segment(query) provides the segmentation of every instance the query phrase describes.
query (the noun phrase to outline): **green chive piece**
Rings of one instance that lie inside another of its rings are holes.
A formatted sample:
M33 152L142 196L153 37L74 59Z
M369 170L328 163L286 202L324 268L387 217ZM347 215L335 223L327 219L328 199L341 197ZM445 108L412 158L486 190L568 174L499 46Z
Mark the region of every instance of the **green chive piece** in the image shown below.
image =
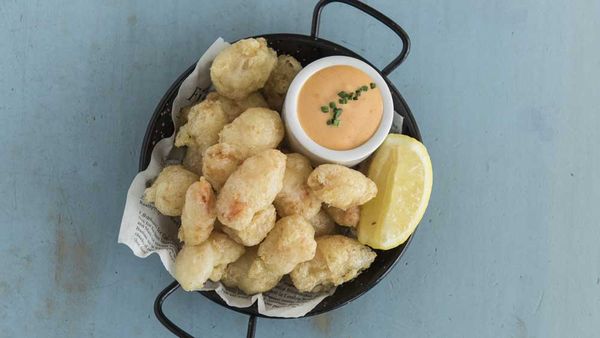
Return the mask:
M329 107L333 109L337 106L335 104L332 100L329 104Z
M359 97L355 96L351 99L356 100L358 100L358 98Z
M342 113L342 111L340 110L335 112L334 111L334 115L333 119L335 120L339 118L339 117Z
M358 89L355 93L355 97L360 97L361 93L360 89L359 91Z
M343 104L343 99L339 99L338 102L338 103Z
M344 98L347 97L348 94L344 91L342 91L337 94L340 98Z
M349 99L346 98L342 99L344 101L341 103L346 104L347 104L348 100Z
M372 89L376 88L376 84L372 82L370 84L370 88Z
M363 91L367 91L368 89L369 88L365 85L364 85L359 88Z
M354 95L354 92L350 92L347 97L348 101L349 100L353 99Z
M329 107L327 106L323 106L322 105L321 110L323 113L328 113L329 111Z
M333 120L333 125L337 127L339 126L340 122L340 120L335 120L334 122Z
M327 125L329 125L333 124L333 120L332 119L328 119L327 121Z

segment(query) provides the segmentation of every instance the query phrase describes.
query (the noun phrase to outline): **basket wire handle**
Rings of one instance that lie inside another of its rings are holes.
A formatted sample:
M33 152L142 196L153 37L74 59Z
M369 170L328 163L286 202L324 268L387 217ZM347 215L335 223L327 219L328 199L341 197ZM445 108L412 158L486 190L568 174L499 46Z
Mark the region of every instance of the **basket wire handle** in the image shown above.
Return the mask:
M388 75L406 59L410 50L410 39L408 35L401 26L382 13L358 0L320 0L316 5L313 12L311 31L311 37L318 38L321 12L326 5L333 2L343 3L356 8L376 19L385 25L398 35L402 41L402 49L399 55L390 62L381 72L386 76Z
M159 293L155 300L154 305L154 311L155 315L162 325L166 327L170 332L179 337L186 338L194 338L194 337L182 329L171 321L164 313L162 307L165 300L175 291L180 287L179 283L175 281L170 284L163 290ZM250 314L248 325L247 334L246 338L254 338L255 334L256 324L256 316Z

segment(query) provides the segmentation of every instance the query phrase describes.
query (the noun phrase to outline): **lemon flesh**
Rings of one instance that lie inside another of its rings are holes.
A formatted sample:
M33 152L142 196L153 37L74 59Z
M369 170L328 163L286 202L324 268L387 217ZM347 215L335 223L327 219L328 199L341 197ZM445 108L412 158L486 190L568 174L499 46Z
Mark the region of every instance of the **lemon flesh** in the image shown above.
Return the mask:
M405 242L414 231L423 216L428 204L432 187L432 167L429 155L424 145L415 139L405 135L397 134L389 134L384 142L375 153L368 171L368 177L377 184L378 191L377 196L362 206L360 219L358 227L358 240L362 243L376 249L388 250L398 246Z

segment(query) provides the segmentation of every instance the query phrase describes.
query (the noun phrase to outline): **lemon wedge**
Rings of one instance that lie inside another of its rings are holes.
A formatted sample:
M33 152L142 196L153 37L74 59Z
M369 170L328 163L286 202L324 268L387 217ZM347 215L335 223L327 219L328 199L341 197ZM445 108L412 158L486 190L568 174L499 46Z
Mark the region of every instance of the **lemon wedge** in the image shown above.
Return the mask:
M368 171L368 177L376 183L378 190L378 195L361 207L361 215L358 227L358 240L362 243L376 249L388 250L400 245L405 242L414 231L423 216L428 204L432 187L432 167L429 155L424 145L415 139L405 135L397 134L389 134L384 142L375 153Z

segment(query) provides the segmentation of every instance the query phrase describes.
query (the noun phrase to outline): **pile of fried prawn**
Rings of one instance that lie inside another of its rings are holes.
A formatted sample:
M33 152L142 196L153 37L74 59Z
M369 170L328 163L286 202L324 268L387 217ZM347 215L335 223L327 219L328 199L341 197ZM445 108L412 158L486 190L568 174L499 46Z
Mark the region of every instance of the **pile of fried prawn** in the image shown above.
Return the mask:
M277 55L263 38L241 40L224 49L215 59L209 72L216 91L209 93L204 100L181 111L182 125L176 136L175 146L187 148L183 165L170 165L165 167L144 194L145 202L153 205L160 213L182 219L178 236L183 245L175 260L174 276L186 291L200 290L208 280L222 282L225 286L239 289L249 295L269 291L287 274L295 287L302 292L320 292L351 280L370 266L376 256L376 252L351 237L360 217L360 206L376 196L377 188L374 182L358 171L340 165L325 164L315 167L303 155L287 152L281 144L285 136L285 129L279 113L290 83L302 67L296 59L288 55Z

